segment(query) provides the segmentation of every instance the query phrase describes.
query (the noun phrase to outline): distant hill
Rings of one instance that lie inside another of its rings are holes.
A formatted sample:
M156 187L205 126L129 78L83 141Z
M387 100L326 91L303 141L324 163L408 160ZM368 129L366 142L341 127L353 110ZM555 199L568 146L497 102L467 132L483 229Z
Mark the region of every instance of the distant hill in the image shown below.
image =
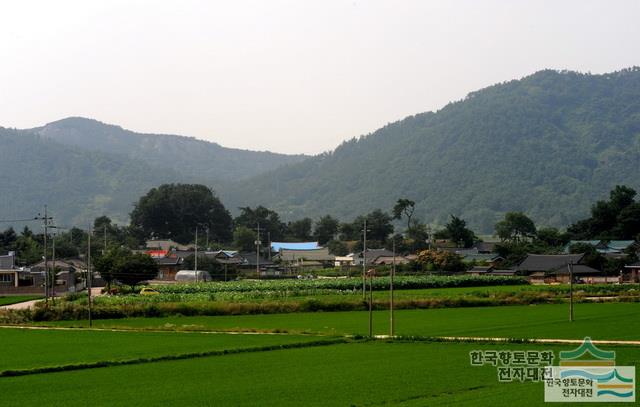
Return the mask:
M346 220L374 208L390 209L397 198L406 197L417 201L417 214L423 221L443 225L450 213L461 216L480 232L491 233L495 223L505 211L519 210L530 214L539 224L563 227L586 214L593 201L604 197L614 185L623 183L636 188L640 185L640 70L636 68L603 75L595 75L545 70L524 78L492 86L469 94L464 100L449 104L438 112L418 114L388 125L369 135L343 143L335 151L282 167L233 186L222 193L223 200L231 206L263 204L280 212L288 219L330 213Z
M128 214L132 208L132 203L149 189L162 183L185 180L185 176L170 169L155 167L141 161L133 160L121 155L90 152L44 139L30 132L0 128L0 183L2 190L0 197L0 220L29 218L43 211L43 205L48 204L51 214L55 215L58 225L87 227L94 218L103 214L109 215L120 224L128 224ZM8 227L10 223L0 223L0 230ZM39 232L39 224L28 224ZM15 226L22 226L22 222L15 222Z
M226 148L214 143L181 136L141 134L86 118L68 118L34 129L20 130L0 128L0 185L4 186L0 200L0 219L20 219L38 214L46 203L59 222L66 225L86 225L96 217L105 214L125 225L134 202L151 188L167 182L194 182L206 184L216 189L227 183L232 184L288 163L298 162L306 157L301 155L288 155ZM0 223L0 230L4 229L9 223Z
M290 155L226 148L214 143L183 136L160 134L143 134L130 131L114 125L105 124L95 120L78 117L71 117L30 130L45 138L64 144L87 150L124 155L129 158L145 162L151 165L172 169L191 177L214 180L238 180L257 175L276 168L284 164L298 162L304 159L304 155Z

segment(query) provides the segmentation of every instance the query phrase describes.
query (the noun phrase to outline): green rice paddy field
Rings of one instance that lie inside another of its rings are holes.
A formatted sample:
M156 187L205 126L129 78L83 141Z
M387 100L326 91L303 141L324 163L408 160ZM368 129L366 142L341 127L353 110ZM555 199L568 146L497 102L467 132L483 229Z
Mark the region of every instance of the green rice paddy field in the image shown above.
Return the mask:
M640 340L640 303L585 303L575 304L575 322L568 323L568 304L432 309L395 311L396 334L408 336L477 336L486 337L579 339L589 335L594 339L623 340ZM277 331L293 333L317 333L331 335L354 334L368 334L368 316L366 312L316 312L302 313L228 316L194 317L137 318L94 321L94 326L104 328L235 331ZM385 311L374 312L374 334L389 334L389 313ZM61 321L44 323L53 326L87 326L87 321Z
M235 354L170 361L11 377L0 377L0 389L3 405L11 406L38 405L97 405L142 406L147 405L182 406L186 405L247 406L431 406L449 405L534 406L543 405L543 384L531 382L498 383L495 366L472 367L469 363L469 351L478 349L539 350L572 348L567 347L515 344L484 345L463 343L385 342L356 342L347 344ZM640 348L616 347L618 364L640 365ZM258 337L267 341L273 338Z
M142 318L94 321L94 329L59 329L65 326L85 327L86 321L49 322L53 329L1 328L0 339L4 350L0 359L0 404L4 406L58 405L181 406L398 406L543 406L543 384L534 382L499 383L494 366L473 367L469 362L469 352L473 350L568 350L577 346L560 344L438 342L407 339L393 341L350 338L342 335L367 333L367 312L304 313L203 317ZM396 316L396 333L402 335L549 338L640 340L640 303L576 303L574 323L567 322L567 304L412 310L397 311ZM640 366L640 345L600 345L603 349L616 351L617 364ZM388 312L375 312L375 334L388 334ZM201 331L281 331L286 334L238 334L201 332ZM34 369L61 366L75 364L75 370L39 371ZM4 371L34 368L21 376L2 376ZM180 360L148 359L184 355ZM193 353L217 351L214 355ZM117 365L121 361L130 361L128 365Z

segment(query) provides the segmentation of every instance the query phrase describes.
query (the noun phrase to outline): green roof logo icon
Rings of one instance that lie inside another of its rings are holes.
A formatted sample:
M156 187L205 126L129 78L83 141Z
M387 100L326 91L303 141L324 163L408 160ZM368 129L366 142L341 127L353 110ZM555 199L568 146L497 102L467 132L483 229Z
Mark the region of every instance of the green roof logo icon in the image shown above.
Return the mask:
M560 366L615 366L615 351L606 351L598 348L592 341L590 337L585 337L582 343L576 349L569 351L560 351Z

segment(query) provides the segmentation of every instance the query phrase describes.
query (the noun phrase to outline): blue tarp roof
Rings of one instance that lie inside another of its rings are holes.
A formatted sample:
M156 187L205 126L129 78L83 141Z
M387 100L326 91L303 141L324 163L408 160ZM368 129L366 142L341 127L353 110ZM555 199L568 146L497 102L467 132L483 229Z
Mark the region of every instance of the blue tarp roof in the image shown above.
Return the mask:
M272 251L278 252L282 249L299 250L308 250L315 249L319 248L318 242L271 242Z

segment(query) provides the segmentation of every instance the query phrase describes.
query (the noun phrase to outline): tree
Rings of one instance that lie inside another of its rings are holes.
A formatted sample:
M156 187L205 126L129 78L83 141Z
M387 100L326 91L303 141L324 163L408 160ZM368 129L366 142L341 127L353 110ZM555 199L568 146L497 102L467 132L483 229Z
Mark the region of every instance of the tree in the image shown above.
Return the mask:
M377 209L363 217L358 217L354 222L354 227L360 224L360 229L362 229L365 217L367 221L367 239L374 240L381 242L384 242L391 233L393 233L394 229L391 216L379 209Z
M346 241L350 241L359 240L361 235L361 231L363 226L362 223L356 225L356 221L359 221L359 218L355 221L350 223L344 223L340 224L339 228L340 236L340 240Z
M115 260L112 275L114 279L133 288L142 281L153 279L157 275L159 270L155 261L148 255L140 253L133 253L127 250Z
M247 207L240 207L241 214L234 220L236 226L243 226L250 229L256 228L259 224L261 231L269 232L272 241L278 241L284 238L286 230L286 226L280 219L278 213L263 206L258 206L254 209Z
M556 228L549 227L551 228L542 228L537 230L536 236L537 240L551 247L556 247L563 246L569 241L569 237L566 233L562 233Z
M311 239L312 225L313 221L309 218L303 218L303 219L291 222L287 226L287 231L289 236L294 239L302 241L307 241Z
M120 260L124 258L128 258L132 253L127 249L119 247L110 247L105 254L94 260L94 265L95 269L107 284L108 290L115 279L114 277L118 270L117 268Z
M475 233L466 227L466 221L452 214L450 216L450 221L445 225L445 229L439 232L438 235L450 240L456 244L462 244L462 246L466 248L471 247L476 239Z
M401 251L409 251L414 253L421 250L426 249L428 245L429 234L425 225L416 221L408 232L406 238L404 240L402 245L397 245L397 249Z
M347 245L343 242L338 240L332 240L327 243L327 246L330 253L336 256L344 256L348 254L348 249Z
M452 272L465 270L465 266L460 255L451 252L432 249L433 250L424 250L418 253L418 257L417 262L423 265L427 270L436 271L450 271Z
M618 185L610 192L608 201L597 201L591 208L591 217L581 220L568 227L568 231L574 239L626 239L635 238L636 234L640 231L640 219L638 219L640 208L635 202L636 191L631 188L624 186Z
M229 241L232 235L232 218L221 202L207 186L194 184L167 184L152 189L136 203L131 216L131 225L140 228L146 237L170 238L177 242L185 244L193 241L196 227L208 228L210 232L210 240Z
M393 218L399 220L401 219L403 215L407 218L407 230L411 230L412 226L411 223L411 219L414 213L415 209L415 202L411 200L407 199L398 199L393 209Z
M15 245L18 237L13 228L11 227L0 233L0 253L2 253L13 250L15 249Z
M316 223L314 229L314 237L318 241L320 245L324 245L331 240L332 240L337 233L339 228L339 221L329 215L327 215L320 218Z
M536 228L534 222L522 212L507 212L503 220L499 222L495 225L495 232L502 241L521 242L534 237L536 233Z
M637 237L640 232L640 203L633 202L622 209L619 213L616 220L617 225L614 230L615 231L614 235L619 238L624 239L632 239Z
M247 252L250 251L255 250L255 242L257 239L257 234L252 230L244 226L238 226L234 232L234 245L238 250Z

